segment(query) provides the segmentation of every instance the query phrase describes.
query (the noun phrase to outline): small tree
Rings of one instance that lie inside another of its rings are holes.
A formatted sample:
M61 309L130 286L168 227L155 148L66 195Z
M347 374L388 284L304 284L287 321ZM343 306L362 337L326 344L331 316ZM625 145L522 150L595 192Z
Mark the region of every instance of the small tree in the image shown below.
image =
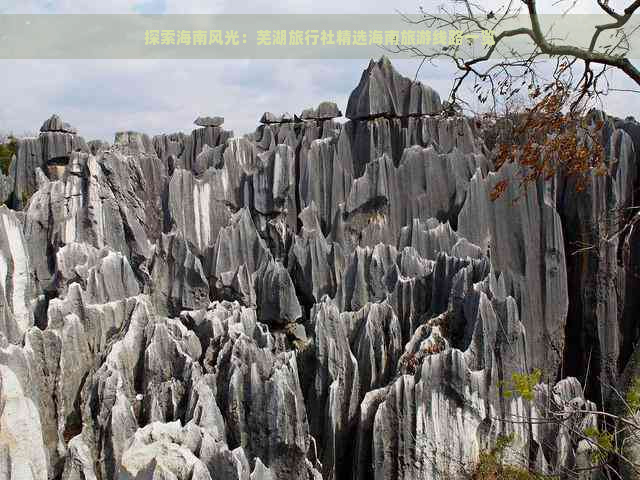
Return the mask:
M505 451L509 448L514 440L514 434L498 437L495 446L490 450L481 452L477 464L473 467L473 471L469 474L470 480L552 480L552 477L533 472L526 469L508 464L504 460Z
M419 19L405 17L406 21L426 28L462 32L462 38L480 38L484 32L495 32L493 45L489 42L481 52L469 48L465 41L428 51L412 46L397 46L394 50L399 53L407 53L421 59L421 67L425 62L450 61L460 73L455 77L444 114L455 114L462 105L473 112L470 102L464 100L463 87L471 87L475 97L486 110L480 116L482 121L497 121L519 95L526 100L525 105L508 115L511 135L503 135L498 147L496 168L509 161L521 165L523 186L540 178L549 179L559 171L578 178L577 187L581 188L593 168L599 174L606 174L601 137L602 122L588 122L585 114L592 108L602 105L602 97L615 90L609 83L609 72L618 71L640 86L640 72L630 60L630 37L635 32L629 21L640 6L640 0L630 1L627 7L621 10L614 9L607 0L596 0L598 7L611 20L594 27L588 46L583 47L555 39L543 31L537 0L509 0L495 10L484 9L481 3L464 0L451 0L437 8L435 13L422 12ZM494 200L506 190L506 181L497 185L492 194ZM512 26L521 13L526 13L528 25ZM517 40L526 41L523 48L515 49L512 43ZM574 3L565 0L569 10Z
M0 134L0 170L3 174L7 175L9 173L9 169L12 157L16 154L17 148L17 140L11 135L6 135Z

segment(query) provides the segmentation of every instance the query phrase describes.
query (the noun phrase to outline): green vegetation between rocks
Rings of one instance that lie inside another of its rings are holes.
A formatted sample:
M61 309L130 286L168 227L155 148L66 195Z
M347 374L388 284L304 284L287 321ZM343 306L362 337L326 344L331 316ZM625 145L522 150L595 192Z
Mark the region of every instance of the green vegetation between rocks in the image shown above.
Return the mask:
M497 439L496 444L491 450L481 452L477 463L470 477L473 480L550 480L557 477L548 476L533 472L524 468L504 463L503 458L504 452L512 443L514 439L514 434L502 436Z
M3 174L8 175L9 169L12 157L16 152L17 146L17 141L13 136L9 136L5 143L0 143L0 170Z

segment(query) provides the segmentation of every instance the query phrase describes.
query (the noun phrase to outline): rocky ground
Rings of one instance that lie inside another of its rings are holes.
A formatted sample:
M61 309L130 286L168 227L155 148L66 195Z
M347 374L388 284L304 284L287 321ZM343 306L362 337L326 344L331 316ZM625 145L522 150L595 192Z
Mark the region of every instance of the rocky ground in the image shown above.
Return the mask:
M619 120L601 114L610 176L593 175L582 193L565 177L530 185L525 197L514 180L501 198L492 202L489 193L500 180L517 178L511 163L496 171L486 143L490 129L467 118L442 116L439 94L398 74L386 58L370 63L349 100L344 123L337 105L327 101L298 115L264 113L256 132L240 137L224 129L222 117L198 117L194 132L149 137L135 132L118 132L113 145L86 141L56 115L45 121L37 138L21 139L9 175L0 181L0 267L0 478L13 480L420 479L461 478L502 435L514 438L508 460L552 473L590 466L589 447L568 426L543 422L546 414L525 398L504 395L503 386L516 373L542 371L534 396L559 406L607 407L612 390L638 369L640 239L631 207L637 204L640 127L633 119Z

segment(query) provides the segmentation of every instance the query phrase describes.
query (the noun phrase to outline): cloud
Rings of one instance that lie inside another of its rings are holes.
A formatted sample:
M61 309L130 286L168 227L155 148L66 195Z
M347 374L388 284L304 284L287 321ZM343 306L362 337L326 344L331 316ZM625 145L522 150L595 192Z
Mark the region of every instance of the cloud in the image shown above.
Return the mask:
M336 101L344 112L350 91L356 86L368 60L70 60L50 61L2 60L3 82L0 92L0 131L35 132L46 118L55 112L78 128L85 137L112 140L114 132L120 130L139 130L152 134L177 131L191 131L194 117L202 114L221 115L226 118L225 126L240 134L253 130L263 111L297 113L324 100ZM251 2L251 8L228 0L116 0L97 2L92 0L7 0L5 9L13 13L238 13L242 12L297 13L381 13L394 11L415 12L419 4L414 0L401 0L392 4L387 1L369 0L338 1L284 0L279 2L256 0ZM446 97L455 73L450 64L423 67L418 78ZM604 107L611 113L621 116L629 114L629 94L617 93L608 97ZM395 60L394 64L403 74L413 77L419 64L418 60ZM612 81L620 88L629 88L631 84L618 77ZM582 9L590 2L580 0L575 8Z
M81 13L85 14L124 13L134 13L134 6L139 2L131 0L114 0L104 1L82 0L7 0L4 7L0 7L0 13L39 14L57 14L70 13L74 14Z
M180 130L191 131L195 117L202 114L221 115L226 119L225 126L240 134L253 130L264 111L299 113L305 108L315 106L322 100L336 101L344 111L349 95L367 64L366 60L152 60L100 61L94 60L30 61L5 61L6 82L0 93L0 130L11 130L18 133L36 130L45 118L56 112L75 126L88 138L112 139L114 131L127 129L144 131L153 134ZM423 70L422 78L436 88L448 85L450 73L444 70L433 71ZM413 75L417 66L416 61L400 61L395 65L406 74Z
M267 13L272 14L297 13L392 13L399 9L405 11L417 12L419 4L414 0L400 0L392 6L388 1L376 0L353 0L347 3L334 0L319 2L312 0L285 0L274 2L267 0L253 0L249 6L246 2L237 2L225 0L113 0L96 2L95 0L7 0L6 5L0 13L88 13L136 13L207 14L234 13L238 14L253 13Z
M239 134L253 131L263 111L299 113L305 108L315 106L322 100L336 101L344 113L349 94L356 87L367 60L355 60L102 60L26 61L3 61L4 83L0 93L0 131L36 132L43 121L53 113L59 113L67 121L77 127L85 138L99 138L111 141L116 130L135 130L153 134L181 131L189 132L194 127L192 123L197 115L221 115L225 117L225 127ZM424 66L420 71L419 79L439 91L443 99L449 91L454 72L450 65ZM604 108L611 113L620 116L638 113L629 110L629 94L617 93L607 97ZM413 77L419 64L413 60L397 60L393 63L402 74ZM611 82L619 88L629 88L633 86L619 78L613 78Z
M173 13L177 14L258 13L273 14L296 13L338 13L343 14L356 13L393 13L399 11L406 13L417 13L422 6L426 11L434 11L441 2L432 0L424 2L416 0L397 0L393 2L386 0L351 0L347 2L336 0L283 0L276 2L269 0L254 0L249 3L226 0L104 0L100 1L90 0L5 0L0 8L0 13L145 13ZM556 2L539 2L539 12L544 13L561 13L569 9L571 13L602 13L595 0L561 0ZM497 9L506 4L499 0L488 0L482 3L486 9ZM608 5L619 11L626 7L626 0L610 0Z

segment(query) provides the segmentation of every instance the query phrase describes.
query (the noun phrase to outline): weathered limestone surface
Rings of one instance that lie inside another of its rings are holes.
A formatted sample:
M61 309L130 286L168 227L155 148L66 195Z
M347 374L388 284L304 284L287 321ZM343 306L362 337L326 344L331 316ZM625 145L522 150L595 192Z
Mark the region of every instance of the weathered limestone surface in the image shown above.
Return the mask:
M317 108L311 108L303 110L301 115L301 119L306 120L327 120L343 116L342 113L339 109L336 103L330 102L325 101L320 103Z
M196 118L194 122L197 126L206 127L217 127L221 126L224 122L224 118L217 116L209 117L211 116L201 116Z
M3 174L5 173L0 172L0 204L5 204L9 199L13 191L14 187L10 177ZM15 159L15 156L12 158Z
M40 130L40 135L36 138L30 138L20 139L17 146L16 159L12 162L9 174L12 185L12 193L8 204L14 208L24 208L29 197L38 189L37 170L39 168L46 173L49 165L68 165L70 156L75 152L83 152L88 153L90 150L83 138L77 135L77 131L58 116L54 115L45 121Z
M256 130L240 137L222 128L223 117L198 116L193 132L150 136L130 131L116 133L114 144L84 140L56 114L45 121L37 138L21 139L7 179L0 178L0 226L0 477L23 480L265 480L466 479L481 455L507 436L512 439L504 461L549 474L592 466L592 447L576 433L598 424L592 415L568 415L572 408L605 409L626 415L608 385L627 391L638 373L640 240L637 202L640 129L634 119L613 119L598 111L590 119L602 122L609 176L590 175L582 193L563 175L520 191L516 165L493 166L494 132L463 116L444 116L439 96L427 86L401 76L386 57L369 64L347 104L345 123L338 104L326 101L297 115L264 113ZM538 368L543 376L527 397L512 393L514 374L530 374ZM640 459L639 441L627 436L627 456ZM501 180L510 180L505 194L493 201L489 194Z
M441 107L440 98L431 88L403 77L395 70L387 57L383 57L377 62L371 61L368 67L363 73L359 84L350 96L346 116L352 119L356 119L380 116L394 116L401 117L415 115L427 115L439 113Z
M150 263L150 274L153 286L152 293L154 304L158 311L176 316L184 309L194 309L205 308L209 302L209 284L200 259L193 251L180 232L175 233L163 234L161 240L156 244L154 253Z
M19 343L25 331L34 324L34 317L32 307L32 302L35 298L36 294L31 275L31 265L28 252L28 245L22 230L23 226L20 219L16 213L5 206L0 206L0 326L0 330L8 340L14 343Z
M568 307L568 291L565 246L561 219L556 207L554 186L540 184L528 186L526 195L522 195L513 164L507 164L498 172L483 176L480 171L476 172L469 188L468 197L460 213L458 232L484 251L490 248L492 269L502 273L509 294L520 299L521 319L528 334L527 351L530 368L541 368L548 374L555 373L561 364ZM510 179L508 191L496 201L486 200L498 181Z
M617 384L619 368L626 363L633 351L629 342L636 337L631 314L637 300L632 292L637 280L635 273L635 260L632 253L637 247L633 222L629 223L629 231L625 227L636 210L628 211L637 202L638 166L633 137L624 128L617 128L610 119L606 124L610 134L606 144L610 175L604 177L591 174L581 195L575 192L574 179L563 180L558 191L559 207L566 233L568 279L573 288L568 292L569 304L567 331L568 349L565 353L568 375L576 376L590 365L590 374L586 384L587 392L596 398L602 396L606 398L613 393L610 387ZM622 251L625 245L629 256L622 262ZM627 128L633 127L633 122L627 122Z
M62 121L62 120L58 115L54 114L48 119L44 122L40 129L40 132L59 132L70 133L74 134L77 133L76 129L72 127L67 123Z

